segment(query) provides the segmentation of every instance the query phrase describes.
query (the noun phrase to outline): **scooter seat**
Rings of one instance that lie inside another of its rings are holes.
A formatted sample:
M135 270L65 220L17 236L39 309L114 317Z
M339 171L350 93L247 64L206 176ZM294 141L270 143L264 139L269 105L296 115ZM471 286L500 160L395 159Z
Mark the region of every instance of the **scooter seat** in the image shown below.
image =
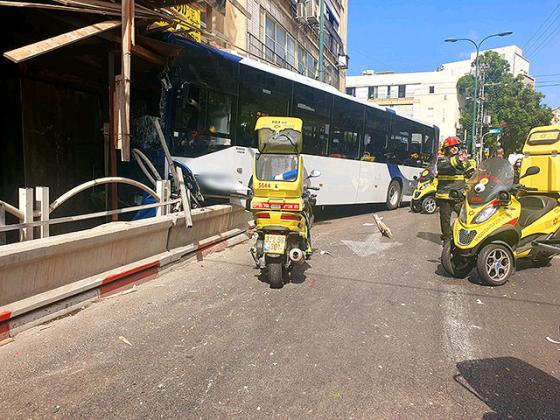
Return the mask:
M544 196L538 196L525 196L518 198L521 205L521 212L518 223L522 228L530 225L543 216L552 210L558 205L558 201L552 197Z

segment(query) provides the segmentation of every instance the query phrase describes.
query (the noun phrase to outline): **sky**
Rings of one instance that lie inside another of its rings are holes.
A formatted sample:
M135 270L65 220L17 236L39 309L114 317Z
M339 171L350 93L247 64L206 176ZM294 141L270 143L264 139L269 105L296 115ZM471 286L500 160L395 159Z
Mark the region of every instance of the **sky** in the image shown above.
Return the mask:
M513 31L511 36L500 38L492 38L484 42L482 49L516 45L523 49L524 56L530 60L530 73L535 76L537 89L546 95L543 103L554 108L560 106L560 0L464 0L460 1L448 0L349 0L348 37L349 75L358 75L364 70L406 72L433 71L443 63L468 59L474 48L469 42L444 43L445 38L470 38L478 42L487 35L500 32Z

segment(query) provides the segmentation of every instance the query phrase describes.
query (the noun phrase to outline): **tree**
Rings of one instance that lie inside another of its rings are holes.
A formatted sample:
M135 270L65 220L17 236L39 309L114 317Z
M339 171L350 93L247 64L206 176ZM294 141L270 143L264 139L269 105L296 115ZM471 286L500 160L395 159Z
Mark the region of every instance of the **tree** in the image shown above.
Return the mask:
M484 73L484 104L485 114L491 116L493 127L504 126L500 141L507 153L520 152L530 130L536 126L549 125L553 115L552 109L540 103L544 97L542 93L536 92L532 86L524 82L522 74L515 77L510 73L509 63L494 51L488 51L479 57L479 70ZM470 132L472 125L472 114L474 83L474 75L464 75L457 84L460 108L460 124ZM495 150L497 142L494 136L487 136L484 143Z

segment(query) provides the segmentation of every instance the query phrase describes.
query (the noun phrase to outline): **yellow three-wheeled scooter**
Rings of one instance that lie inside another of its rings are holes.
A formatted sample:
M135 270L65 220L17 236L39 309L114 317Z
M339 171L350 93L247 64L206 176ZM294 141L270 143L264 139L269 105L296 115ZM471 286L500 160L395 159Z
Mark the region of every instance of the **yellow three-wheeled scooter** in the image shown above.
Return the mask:
M469 181L465 202L455 223L453 241L444 244L441 260L446 271L456 277L465 277L475 265L483 283L493 286L503 285L515 271L516 259L528 258L538 265L546 265L556 253L560 253L560 154L560 125L534 128L530 133L523 150L524 155L519 184L514 184L514 169L506 159L492 158L483 162ZM450 194L459 197L460 192L454 191Z
M288 280L288 274L293 265L304 262L312 253L310 231L313 220L312 207L315 202L315 196L309 192L318 188L309 186L309 179L320 175L319 171L314 170L307 175L304 168L303 158L300 154L302 149L302 121L296 118L282 117L260 117L255 125L258 135L258 153L255 157L253 179L253 196L250 207L255 219L257 236L256 244L251 251L258 267L267 272L269 284L273 288L281 288Z

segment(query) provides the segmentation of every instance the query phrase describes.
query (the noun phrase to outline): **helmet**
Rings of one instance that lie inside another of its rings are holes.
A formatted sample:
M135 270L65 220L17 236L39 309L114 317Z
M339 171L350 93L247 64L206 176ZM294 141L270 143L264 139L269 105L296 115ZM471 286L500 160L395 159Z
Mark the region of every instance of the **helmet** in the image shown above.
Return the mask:
M451 137L446 138L443 143L442 148L445 149L453 146L457 146L460 145L460 141L455 137L451 136Z

